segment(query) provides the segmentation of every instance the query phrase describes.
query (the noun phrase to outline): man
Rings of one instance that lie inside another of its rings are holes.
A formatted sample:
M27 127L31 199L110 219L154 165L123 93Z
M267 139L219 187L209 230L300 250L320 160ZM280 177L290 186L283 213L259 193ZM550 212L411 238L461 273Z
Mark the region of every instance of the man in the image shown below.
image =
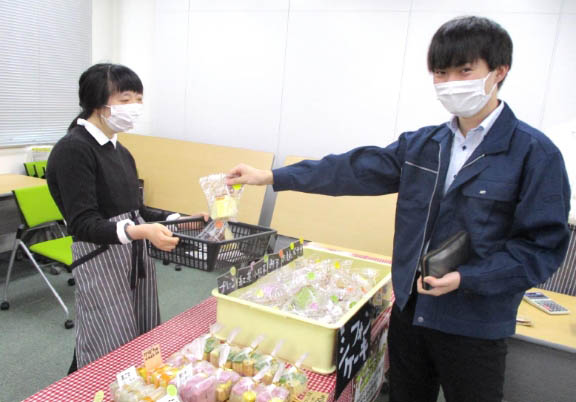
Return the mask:
M498 92L511 66L512 42L507 32L499 25L485 18L463 17L446 22L435 34L429 47L428 64L439 100L454 116L450 122L402 134L397 141L385 148L361 147L340 155L329 155L319 161L306 161L272 171L258 170L243 164L230 171L229 184L273 184L275 191L290 190L331 195L378 195L398 192L392 273L396 300L391 317L389 337L390 363L390 401L395 402L437 401L440 384L448 402L502 400L507 336L514 334L517 309L525 290L546 280L562 262L568 245L567 219L571 194L561 153L546 136L515 117L508 105L498 99ZM471 241L469 261L441 278L420 277L419 262L422 255L463 229L469 233ZM423 289L423 281L431 286L430 290Z

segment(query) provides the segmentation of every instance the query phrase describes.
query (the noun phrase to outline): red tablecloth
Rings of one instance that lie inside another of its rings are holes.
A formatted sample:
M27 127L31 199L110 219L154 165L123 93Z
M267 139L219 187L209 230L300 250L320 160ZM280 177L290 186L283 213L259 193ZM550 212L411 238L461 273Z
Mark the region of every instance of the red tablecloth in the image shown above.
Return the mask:
M109 390L109 384L116 380L116 374L133 365L137 367L142 364L141 351L155 344L160 344L163 357L167 357L180 349L185 345L202 334L209 332L209 328L216 320L216 300L213 296L205 301L168 321L163 324L76 372L56 382L25 400L26 401L55 401L80 402L93 401L95 394L101 390L105 392L105 401L111 401ZM309 389L331 394L329 401L333 400L336 378L335 374L327 376L308 372ZM340 397L338 401L348 401L352 399L352 388L350 384Z

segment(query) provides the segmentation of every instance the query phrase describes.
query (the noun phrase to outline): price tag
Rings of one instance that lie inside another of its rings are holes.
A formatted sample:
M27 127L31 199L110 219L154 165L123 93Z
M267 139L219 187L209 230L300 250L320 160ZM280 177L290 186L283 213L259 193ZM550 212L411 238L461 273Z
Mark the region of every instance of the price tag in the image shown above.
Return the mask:
M118 384L121 387L129 384L136 380L138 377L138 375L134 366L132 366L127 369L117 374L116 376Z
M231 217L236 215L237 211L237 207L236 200L228 195L221 197L217 198L213 204L211 217L216 220L227 218Z
M313 391L309 391L304 394L297 396L293 397L292 402L327 402L328 400L329 395L328 393Z
M193 375L193 369L191 364L185 366L177 373L176 378L176 383L178 387L181 387L185 385L190 379Z
M247 266L237 270L237 286L238 288L242 288L247 286L253 283L256 279L255 275L253 273L253 267L251 266Z
M254 276L258 279L266 275L268 271L268 267L267 263L263 260L259 261L253 265Z
M172 395L168 394L166 395L157 401L158 402L181 402L177 395Z
M283 260L284 260L282 265L286 265L288 264L297 258L297 256L295 252L294 251L294 245L293 243L288 247L286 247L283 251L284 256Z
M160 347L159 345L154 345L142 351L142 356L144 363L144 365L147 371L152 371L159 367L163 364Z
M304 252L303 250L304 248L303 246L304 242L302 238L301 237L299 241L294 243L294 250L297 256L299 257L303 256Z
M104 395L105 397L104 391L101 390L97 392L96 393L94 396L93 402L102 402L104 399Z
M218 289L220 294L226 295L232 292L238 288L236 272L236 268L232 267L229 272L222 275L217 278L217 283Z
M269 255L268 256L268 273L272 272L281 267L281 258L279 254L271 254Z

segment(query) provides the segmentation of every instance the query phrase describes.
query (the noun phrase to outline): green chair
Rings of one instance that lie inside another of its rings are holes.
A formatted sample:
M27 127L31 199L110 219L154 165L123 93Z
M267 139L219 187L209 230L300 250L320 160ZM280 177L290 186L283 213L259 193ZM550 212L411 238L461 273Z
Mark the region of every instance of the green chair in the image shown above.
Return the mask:
M35 167L36 177L43 178L45 178L46 171L47 161L38 161L35 163Z
M36 177L37 173L36 172L36 162L25 162L24 165L26 174L29 176L31 176Z
M66 320L64 325L67 330L75 326L69 315L68 309L55 289L50 282L34 257L35 254L65 265L68 270L73 261L72 248L72 236L66 236L58 222L64 220L50 193L47 185L42 185L14 190L13 193L24 223L18 229L13 249L11 255L5 284L4 299L0 306L0 310L7 310L10 306L8 299L8 289L12 270L17 250L22 249L46 283L66 313ZM33 244L26 244L32 233L42 229L53 234L56 227L59 237ZM74 279L69 279L67 284L74 285Z
M44 178L46 170L47 162L45 159L44 161L26 162L24 164L25 170L27 175L35 177Z

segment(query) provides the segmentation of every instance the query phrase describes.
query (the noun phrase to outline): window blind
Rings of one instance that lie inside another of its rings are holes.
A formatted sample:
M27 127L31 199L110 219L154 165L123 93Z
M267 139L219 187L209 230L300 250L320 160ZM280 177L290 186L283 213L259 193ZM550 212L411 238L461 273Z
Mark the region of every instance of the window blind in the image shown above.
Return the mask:
M78 99L78 80L81 73L91 64L91 0L1 0L0 5L0 147L53 143L66 133L68 125L79 112Z

